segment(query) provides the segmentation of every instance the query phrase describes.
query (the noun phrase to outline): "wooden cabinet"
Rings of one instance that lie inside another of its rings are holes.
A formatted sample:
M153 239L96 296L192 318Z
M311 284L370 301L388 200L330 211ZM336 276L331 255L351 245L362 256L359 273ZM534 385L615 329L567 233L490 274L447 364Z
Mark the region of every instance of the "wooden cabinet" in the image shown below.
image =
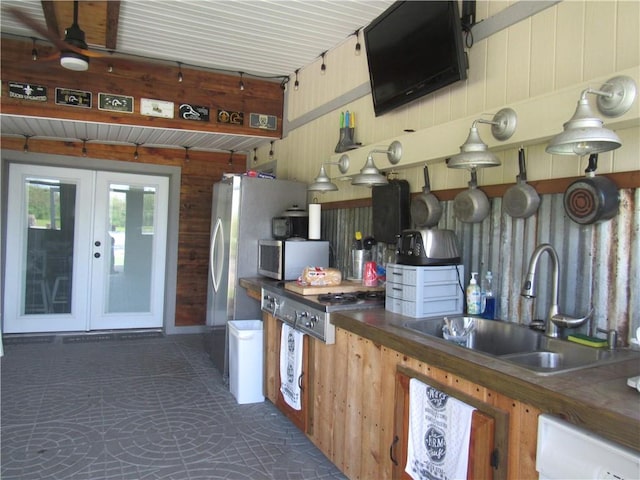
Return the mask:
M395 435L391 449L391 460L393 464L393 478L407 480L412 479L405 471L407 460L409 421L409 383L411 378L415 378L431 386L476 408L472 415L467 478L471 480L476 479L506 479L507 438L508 434L508 414L469 396L406 368L400 367L396 375Z
M494 437L495 447L490 445L485 453L479 453L479 463L486 473L475 478L513 478L537 478L535 459L538 410L526 404L516 401L471 381L414 359L341 329L336 330L336 344L328 345L316 343L310 367L313 393L313 432L309 435L314 444L351 479L391 479L397 470L392 458L393 451L398 456L399 439L394 447L394 439L401 434L396 425L398 401L403 402L405 397L396 396L398 372L411 376L417 376L433 386L439 386L458 398L479 408L480 412L494 419L496 433ZM498 469L487 469L487 462L496 447L498 451ZM479 444L474 449L481 452L483 440L478 439Z
M301 388L301 410L295 410L286 403L280 389L280 351L282 328L282 322L267 313L263 313L264 331L264 363L265 367L264 378L264 396L273 403L299 428L306 433L311 433L311 424L310 420L311 412L309 397L309 370L312 342L307 334L303 337L303 351L302 374L298 381Z

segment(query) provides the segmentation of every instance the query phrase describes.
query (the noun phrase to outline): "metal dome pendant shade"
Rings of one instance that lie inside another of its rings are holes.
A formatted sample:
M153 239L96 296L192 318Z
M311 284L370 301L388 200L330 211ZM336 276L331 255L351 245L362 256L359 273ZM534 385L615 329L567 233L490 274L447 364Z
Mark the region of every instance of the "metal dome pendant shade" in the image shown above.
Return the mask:
M368 187L379 186L388 184L388 181L385 175L381 174L374 162L373 157L373 153L385 153L389 162L393 165L395 165L401 160L402 154L402 144L398 141L393 141L386 150L375 149L370 151L363 167L360 171L352 180L351 184L355 186L363 186Z
M488 150L488 146L481 140L477 127L478 123L492 124L492 135L498 140L504 141L511 137L515 131L517 120L517 116L514 110L509 108L505 108L496 113L492 120L477 119L473 123L466 141L460 148L460 153L451 157L447 161L448 168L463 168L470 169L492 167L502 165L497 156Z
M553 137L546 148L547 153L562 155L577 155L581 156L605 152L619 148L623 144L615 132L604 127L602 120L594 115L588 101L587 94L593 94L598 96L598 109L604 115L611 117L620 116L629 110L636 97L636 88L635 81L629 77L619 76L609 80L598 90L588 88L582 92L574 114L570 120L565 123L563 132Z
M315 191L323 193L330 191L337 191L338 189L337 185L333 183L327 174L325 169L325 165L338 165L339 169L342 174L346 174L349 168L350 161L348 155L344 154L340 158L338 162L327 162L322 164L318 175L314 180L314 182L309 185L307 189L309 191Z

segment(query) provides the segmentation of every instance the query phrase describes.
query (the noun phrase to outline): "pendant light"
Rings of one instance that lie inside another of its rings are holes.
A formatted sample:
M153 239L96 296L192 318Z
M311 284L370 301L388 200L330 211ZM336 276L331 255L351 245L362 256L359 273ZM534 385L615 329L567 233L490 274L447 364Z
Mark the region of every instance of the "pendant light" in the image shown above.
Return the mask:
M348 170L350 161L348 155L344 154L340 157L339 162L327 162L322 164L320 170L319 175L315 178L313 183L308 186L307 190L320 192L337 191L338 189L337 185L331 182L331 180L326 173L325 165L338 165L341 173L345 175Z
M495 139L502 141L506 140L512 136L515 131L517 120L516 112L510 108L504 108L499 111L493 116L492 120L478 119L473 122L469 132L468 138L460 148L460 153L451 157L447 161L448 168L463 168L472 169L499 166L501 163L497 156L488 150L488 146L481 139L476 125L480 123L492 125L491 131Z
M373 154L378 153L385 153L390 163L393 165L397 164L400 160L402 155L402 144L398 141L393 141L389 146L387 150L381 150L375 149L369 152L365 164L358 174L353 179L351 184L355 186L361 186L370 187L389 184L386 176L380 173L373 160Z
M589 104L587 94L596 94L598 109L604 115L610 117L617 117L627 112L631 107L636 97L637 88L633 79L627 76L618 76L609 80L598 90L587 88L582 92L574 114L571 119L564 124L563 132L553 137L546 148L547 153L562 155L577 155L581 156L604 152L619 148L623 144L615 132L604 127L602 120L594 115Z

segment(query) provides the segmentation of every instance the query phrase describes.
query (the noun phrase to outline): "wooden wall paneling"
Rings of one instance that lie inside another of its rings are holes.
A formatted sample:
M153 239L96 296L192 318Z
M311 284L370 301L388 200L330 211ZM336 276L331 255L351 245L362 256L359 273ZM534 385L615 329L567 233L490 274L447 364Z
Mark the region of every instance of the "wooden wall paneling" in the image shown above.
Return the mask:
M133 159L134 146L87 143L87 157L133 163L147 163L181 167L181 174L178 243L178 260L175 326L201 326L206 324L206 299L212 192L213 184L221 179L223 172L238 173L244 171L243 165L228 165L228 153L190 151L190 161L185 161L183 150L139 147L138 161ZM46 140L31 138L28 144L30 152L74 157L78 159L78 168L82 168L82 142L67 142ZM17 137L2 137L2 149L22 151L25 139ZM25 160L29 158L26 153Z

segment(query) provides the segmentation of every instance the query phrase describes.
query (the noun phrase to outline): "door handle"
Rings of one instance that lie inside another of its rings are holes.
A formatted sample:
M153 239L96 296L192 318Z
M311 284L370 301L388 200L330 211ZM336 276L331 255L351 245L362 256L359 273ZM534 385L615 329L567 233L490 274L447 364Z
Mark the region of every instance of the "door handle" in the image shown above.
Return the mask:
M219 284L221 279L224 259L224 233L221 219L219 217L216 222L211 241L210 252L210 271L213 284L214 292L218 292Z

